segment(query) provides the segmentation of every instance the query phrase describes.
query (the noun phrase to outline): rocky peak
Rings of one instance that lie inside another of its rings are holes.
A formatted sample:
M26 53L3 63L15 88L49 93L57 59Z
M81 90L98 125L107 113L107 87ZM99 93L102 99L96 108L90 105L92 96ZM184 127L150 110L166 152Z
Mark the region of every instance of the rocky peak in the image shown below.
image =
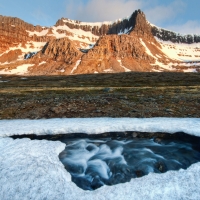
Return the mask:
M135 33L144 35L144 32L148 32L148 35L151 31L151 29L147 21L144 13L140 10L136 10L129 18L126 18L121 21L120 21L113 23L109 30L108 34L117 34L121 32L124 33L130 33L132 31L137 32Z
M148 38L152 37L151 28L151 27L149 23L146 19L145 14L140 10L136 10L138 11L135 11L131 17L132 23L133 25L132 32L136 33L136 35L141 36L147 38Z
M151 28L149 24L146 19L145 14L140 10L136 10L129 18L125 18L122 20L117 20L114 22L91 23L89 23L75 20L71 20L66 18L62 18L57 21L55 26L65 26L65 25L72 29L81 29L85 31L89 31L93 34L99 36L107 35L112 34L117 34L128 33L132 30L134 30L137 34L141 34L144 35L144 31L147 34L151 34Z

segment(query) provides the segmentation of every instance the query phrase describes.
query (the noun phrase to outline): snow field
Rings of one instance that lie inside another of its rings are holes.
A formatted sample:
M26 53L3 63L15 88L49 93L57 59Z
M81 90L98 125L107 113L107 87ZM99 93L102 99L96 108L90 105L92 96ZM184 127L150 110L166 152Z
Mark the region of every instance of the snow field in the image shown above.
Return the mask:
M21 120L0 120L0 137L5 137L13 135L33 134L40 135L53 135L60 134L77 133L98 134L108 132L134 131L145 132L166 132L172 134L176 132L184 132L196 136L200 136L200 118L166 118L158 117L156 118L75 118L49 119L31 120L27 119Z

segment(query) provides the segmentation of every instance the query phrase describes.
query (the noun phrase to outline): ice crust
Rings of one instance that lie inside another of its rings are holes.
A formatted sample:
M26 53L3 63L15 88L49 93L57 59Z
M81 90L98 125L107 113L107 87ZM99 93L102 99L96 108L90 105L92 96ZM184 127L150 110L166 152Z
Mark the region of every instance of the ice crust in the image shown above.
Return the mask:
M75 133L100 134L100 133L120 131L129 131L152 132L168 132L166 133L184 132L193 135L200 136L200 118L165 118L160 117L156 118L74 118L50 119L30 120L26 119L22 120L0 120L0 137L4 137L14 135L32 134L41 135L47 135Z
M84 191L76 186L71 180L71 176L65 169L58 157L59 153L64 150L65 144L58 141L54 141L22 139L18 139L14 140L5 136L25 134L36 134L40 135L49 134L73 133L75 132L99 134L100 133L114 131L135 131L164 132L173 133L178 131L182 131L192 135L200 136L200 118L148 118L143 119L129 118L86 118L84 119L71 119L27 120L0 120L0 199L6 200L31 199L40 200L44 199L53 200L61 200L65 199L72 200L80 199L87 200L108 200L149 199L158 200L162 199L167 200L186 199L195 200L199 199L200 193L200 162L193 165L186 170L173 171L169 171L163 174L156 174L152 173L141 178L132 179L129 183L120 184L112 186L104 186L94 191Z

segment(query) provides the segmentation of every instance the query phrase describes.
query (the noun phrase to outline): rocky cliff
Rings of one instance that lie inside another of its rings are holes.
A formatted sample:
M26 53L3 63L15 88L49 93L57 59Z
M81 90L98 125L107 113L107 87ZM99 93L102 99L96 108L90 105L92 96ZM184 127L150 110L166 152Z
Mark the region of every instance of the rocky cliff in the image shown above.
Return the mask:
M174 43L183 43L188 44L199 43L200 41L200 35L195 35L195 34L193 35L189 34L185 35L171 31L160 28L153 25L151 27L152 34L158 38L164 41L170 41Z
M45 27L37 26L33 26L32 24L27 23L20 19L15 17L9 17L1 16L0 14L0 53L4 53L3 52L11 47L16 46L21 43L25 43L28 41L42 42L46 42L51 38L47 36L37 36L36 34L30 35L29 36L29 32L40 32L49 28Z

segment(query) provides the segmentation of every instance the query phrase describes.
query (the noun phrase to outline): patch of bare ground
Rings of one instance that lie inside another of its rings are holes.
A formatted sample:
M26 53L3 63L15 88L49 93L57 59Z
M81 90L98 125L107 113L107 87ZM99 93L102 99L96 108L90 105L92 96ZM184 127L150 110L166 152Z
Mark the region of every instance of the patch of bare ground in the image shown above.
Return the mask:
M23 119L27 118L31 119L50 118L92 117L181 117L200 117L200 74L196 73L120 73L118 74L104 74L88 75L66 76L33 76L29 77L11 76L1 76L0 81L0 119Z

